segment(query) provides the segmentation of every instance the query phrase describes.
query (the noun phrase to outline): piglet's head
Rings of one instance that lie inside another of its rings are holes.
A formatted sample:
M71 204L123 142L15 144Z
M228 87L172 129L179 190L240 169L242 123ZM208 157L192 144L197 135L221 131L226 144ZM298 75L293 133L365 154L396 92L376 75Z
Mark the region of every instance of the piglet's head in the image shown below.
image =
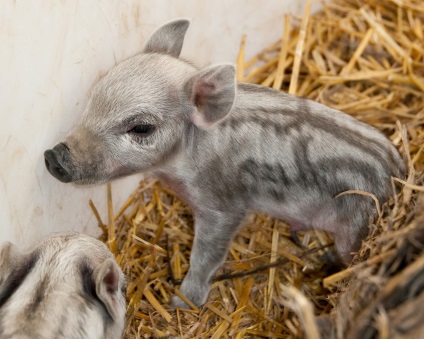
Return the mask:
M210 128L227 115L233 104L236 92L235 69L232 64L223 64L215 65L199 71L191 64L179 58L189 21L185 20L177 20L160 27L147 42L142 53L126 60L116 66L94 86L91 97L79 125L74 128L65 139L44 154L46 167L54 177L63 182L74 182L80 184L98 183L135 173L157 169L169 161L182 150L184 137L191 126L204 129Z

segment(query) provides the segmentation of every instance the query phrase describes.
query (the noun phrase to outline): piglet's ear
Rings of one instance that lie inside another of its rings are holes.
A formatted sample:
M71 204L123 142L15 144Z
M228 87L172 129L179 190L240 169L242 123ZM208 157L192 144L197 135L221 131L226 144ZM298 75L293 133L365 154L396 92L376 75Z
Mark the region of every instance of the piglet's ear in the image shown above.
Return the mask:
M119 269L116 263L112 258L107 258L101 265L95 269L94 274L95 283L96 287L96 293L99 299L102 301L113 320L117 322L124 316L121 311L122 307L120 299L122 298L122 292L120 289L120 278Z
M146 44L143 51L145 53L157 53L168 54L178 58L181 52L184 40L185 35L190 23L189 20L182 19L170 22L162 26L155 31L149 39Z
M201 71L186 82L184 89L194 107L191 117L191 119L195 125L201 128L206 129L222 119L229 113L234 103L236 92L236 73L234 65L230 64L217 64L209 67Z

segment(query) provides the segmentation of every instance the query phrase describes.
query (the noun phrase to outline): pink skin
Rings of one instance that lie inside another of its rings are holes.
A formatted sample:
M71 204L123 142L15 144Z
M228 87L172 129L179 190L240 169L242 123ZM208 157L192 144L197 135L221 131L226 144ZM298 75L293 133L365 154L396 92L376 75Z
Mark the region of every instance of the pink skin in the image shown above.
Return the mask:
M290 222L290 228L292 232L303 231L309 230L310 228L301 223L296 222L292 222L291 224Z
M196 125L206 130L206 129L210 128L213 124L206 121L205 120L200 114L192 114L191 117L191 121Z

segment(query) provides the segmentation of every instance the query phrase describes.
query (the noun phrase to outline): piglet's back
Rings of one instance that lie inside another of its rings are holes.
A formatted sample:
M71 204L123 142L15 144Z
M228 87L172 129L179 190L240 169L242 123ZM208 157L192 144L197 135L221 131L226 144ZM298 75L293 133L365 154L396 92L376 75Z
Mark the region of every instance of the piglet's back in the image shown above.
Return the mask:
M343 190L354 189L368 190L384 200L390 190L390 176L403 177L405 173L405 164L393 144L378 130L346 114L315 102L256 85L246 84L239 84L235 104L227 118L220 123L212 133L202 152L206 153L211 150L220 155L220 160L225 163L227 158L239 168L236 172L240 178L248 180L250 175L257 176L251 179L253 184L265 180L271 181L275 179L282 188L302 182L312 186L320 186L321 193L327 190L331 196ZM279 174L278 178L271 178L275 173Z

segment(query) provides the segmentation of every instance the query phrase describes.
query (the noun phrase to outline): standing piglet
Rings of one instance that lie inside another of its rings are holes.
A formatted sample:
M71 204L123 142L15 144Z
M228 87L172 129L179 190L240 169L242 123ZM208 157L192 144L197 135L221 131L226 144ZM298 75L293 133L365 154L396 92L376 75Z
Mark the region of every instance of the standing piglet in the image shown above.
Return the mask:
M338 254L347 263L367 232L367 225L375 215L375 204L369 197L354 195L335 196L346 190L362 190L374 194L382 204L391 193L391 176L404 176L404 163L395 148L386 137L377 130L343 113L309 100L260 86L236 82L234 65L218 64L199 70L179 56L189 21L179 20L167 24L157 30L148 41L142 53L119 64L95 85L81 123L60 143L45 153L46 166L52 175L61 181L82 184L99 183L134 173L150 171L167 183L192 207L195 215L195 237L190 260L190 268L181 286L182 292L197 306L206 301L210 287L210 279L225 258L231 241L248 211L261 211L290 222L294 230L317 229L328 231L334 235ZM175 297L172 302L178 306L187 306Z
M77 233L58 233L48 237L31 251L22 253L12 244L7 242L0 246L0 339L116 339L122 336L125 312L125 277L106 246L96 239Z

